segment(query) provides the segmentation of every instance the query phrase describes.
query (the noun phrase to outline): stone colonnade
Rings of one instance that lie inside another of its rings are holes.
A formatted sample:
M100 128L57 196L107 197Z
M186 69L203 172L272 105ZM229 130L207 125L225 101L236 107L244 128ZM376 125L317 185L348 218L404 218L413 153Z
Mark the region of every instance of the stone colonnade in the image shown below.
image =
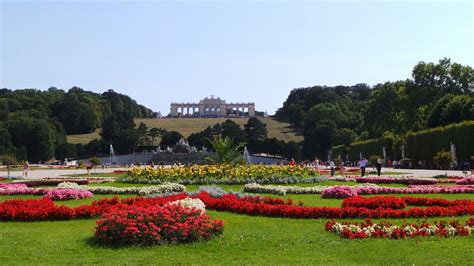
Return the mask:
M172 103L170 107L170 117L216 117L239 116L251 117L255 116L255 103L217 103L213 104L193 103Z

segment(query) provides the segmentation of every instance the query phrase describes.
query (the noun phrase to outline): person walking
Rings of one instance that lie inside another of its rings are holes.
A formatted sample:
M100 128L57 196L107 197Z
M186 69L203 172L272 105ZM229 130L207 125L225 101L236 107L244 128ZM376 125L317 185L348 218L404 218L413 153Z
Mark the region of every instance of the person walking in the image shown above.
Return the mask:
M368 162L366 158L362 158L359 162L360 163L358 163L361 170L361 177L365 176L365 172Z
M296 161L293 159L291 159L290 163L289 161L289 166L296 166Z
M330 174L332 178L335 174L335 164L333 160L330 160L329 162L330 170Z
M23 166L23 174L24 178L28 177L29 169L30 171L30 166L28 161L25 161L24 165Z
M340 173L342 177L344 177L345 171L345 165L344 161L341 160L339 167L340 169Z
M314 166L315 170L319 173L320 172L319 167L320 169L320 163L318 157L316 157L314 161Z
M87 176L90 176L90 173L92 168L92 164L90 163L88 163L86 167L87 172Z
M382 159L378 158L376 162L376 168L378 177L379 176L381 175L382 161Z

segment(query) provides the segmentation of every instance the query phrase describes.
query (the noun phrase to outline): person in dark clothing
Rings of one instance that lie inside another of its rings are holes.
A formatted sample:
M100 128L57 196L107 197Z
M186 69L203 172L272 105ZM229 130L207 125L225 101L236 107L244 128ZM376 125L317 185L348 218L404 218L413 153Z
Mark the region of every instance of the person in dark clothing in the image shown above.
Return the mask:
M377 158L376 165L377 175L379 176L381 175L382 161L380 158L378 160Z

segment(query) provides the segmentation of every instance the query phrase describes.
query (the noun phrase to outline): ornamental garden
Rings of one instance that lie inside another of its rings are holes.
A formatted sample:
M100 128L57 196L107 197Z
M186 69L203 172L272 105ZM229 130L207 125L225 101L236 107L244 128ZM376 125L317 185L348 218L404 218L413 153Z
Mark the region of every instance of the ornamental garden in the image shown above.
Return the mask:
M474 226L474 178L467 176L440 176L429 178L417 178L407 175L398 175L360 178L355 170L348 175L329 178L312 168L300 166L279 166L212 164L198 166L159 168L144 167L89 177L71 177L7 180L0 180L0 259L8 264L55 264L71 262L82 264L102 263L106 264L119 263L183 263L210 264L241 263L268 264L272 263L379 264L471 264L474 260L473 234Z

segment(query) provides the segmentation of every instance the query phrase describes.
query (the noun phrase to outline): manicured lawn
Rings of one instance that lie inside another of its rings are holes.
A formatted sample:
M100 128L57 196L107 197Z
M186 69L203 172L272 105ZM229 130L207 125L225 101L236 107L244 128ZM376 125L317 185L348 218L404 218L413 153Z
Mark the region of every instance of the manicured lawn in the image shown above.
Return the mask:
M223 236L205 242L186 245L146 247L129 247L113 248L98 246L91 241L96 219L91 219L54 222L0 222L0 261L2 265L63 264L181 264L226 264L230 263L249 264L334 264L342 265L355 264L398 264L433 265L438 264L468 265L474 263L474 236L447 238L432 237L402 240L377 239L355 240L346 240L324 230L324 225L327 219L299 219L259 217L212 211L207 212L214 218L225 220L226 224ZM296 201L301 200L308 206L329 206L340 207L341 199L323 199L318 195L289 195L285 196L267 195L274 197L286 198L291 197ZM454 199L474 199L474 194L418 194L410 196ZM58 202L70 206L87 204L96 199L111 197L115 195L97 195L92 199ZM25 198L40 198L40 196L0 196L0 200ZM222 186L227 190L240 191L241 185ZM98 185L129 186L138 184L107 183ZM442 220L451 220L450 217L428 219L428 221ZM393 223L402 224L402 219L389 219ZM198 186L187 186L188 191L195 190ZM464 222L469 216L454 218ZM120 198L136 196L134 195L119 195ZM320 185L330 185L327 181ZM416 219L407 219L407 221L416 221Z
M466 265L471 264L474 259L474 237L454 238L445 239L436 237L402 240L373 239L367 240L346 240L324 230L324 220L303 220L276 218L253 217L210 211L212 217L225 220L226 224L223 236L208 242L186 245L150 247L152 248L126 247L117 249L95 246L90 239L95 225L94 219L59 222L24 223L3 223L0 229L0 261L7 264L97 264L160 264L164 263L209 264L245 263L258 264L292 263L305 264L314 264L318 263L343 265L352 264L415 264L428 265L443 264Z

